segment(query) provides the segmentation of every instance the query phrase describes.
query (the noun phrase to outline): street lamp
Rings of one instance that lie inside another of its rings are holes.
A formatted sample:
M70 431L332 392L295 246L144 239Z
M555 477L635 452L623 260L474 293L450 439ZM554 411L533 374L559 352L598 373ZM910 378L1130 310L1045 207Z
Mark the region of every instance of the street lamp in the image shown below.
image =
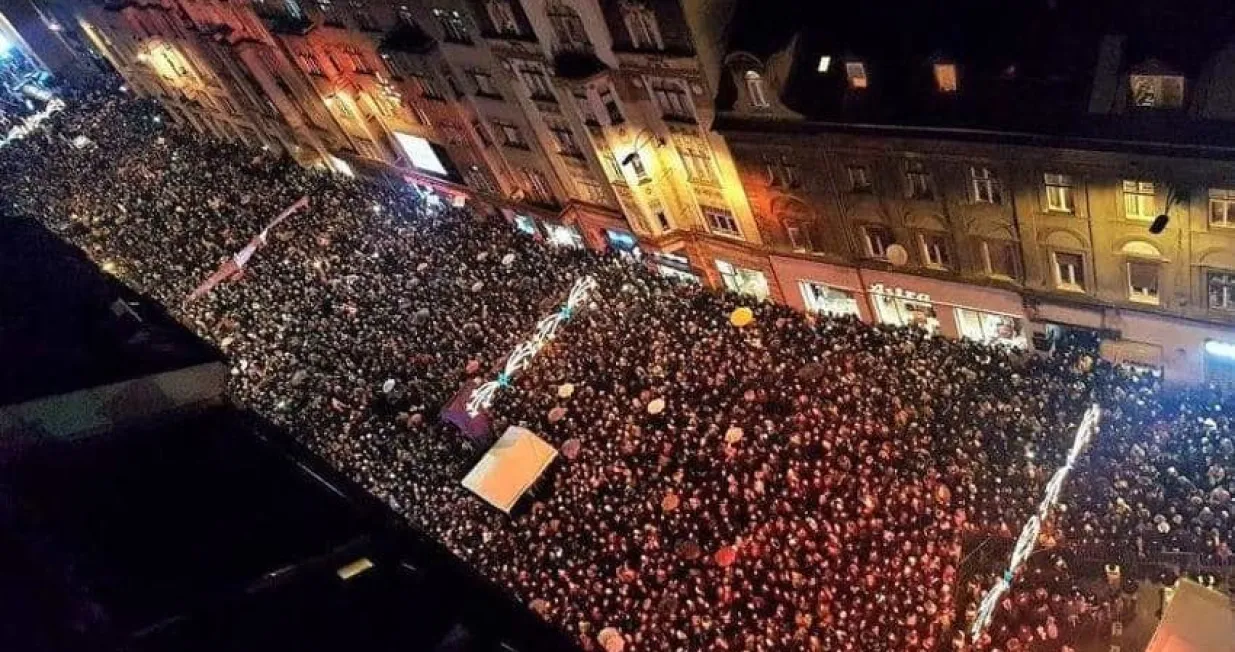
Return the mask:
M655 140L657 147L664 147L666 143L665 139L654 134L646 128L645 128L635 135L632 151L621 160L621 165L629 165L637 158L638 151L642 146L639 142L640 137L647 136L649 140ZM648 144L645 141L643 145Z

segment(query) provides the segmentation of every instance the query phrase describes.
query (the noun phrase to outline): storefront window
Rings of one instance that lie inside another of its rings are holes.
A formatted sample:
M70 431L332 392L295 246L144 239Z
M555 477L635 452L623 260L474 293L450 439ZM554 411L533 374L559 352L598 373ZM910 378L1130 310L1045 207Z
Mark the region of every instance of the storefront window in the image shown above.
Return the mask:
M761 271L735 266L723 260L716 260L716 266L722 277L725 286L728 290L753 297L761 301L766 300L770 293L766 277Z
M1207 379L1211 381L1235 381L1235 342L1228 342L1216 340L1208 340L1204 346L1205 374Z
M562 225L547 224L546 229L548 236L548 241L553 245L580 249L584 247L584 243L582 237L574 227Z
M652 252L655 270L664 277L693 284L700 284L700 278L692 272L688 258L674 253Z
M854 293L811 281L801 281L800 286L806 309L810 312L834 316L859 316L858 303Z
M624 254L628 254L637 259L643 254L638 247L636 238L630 232L626 231L610 229L606 229L605 234L610 246L615 250Z
M535 219L526 215L516 214L515 219L515 225L517 230L528 235L537 235L537 228Z
M922 328L932 335L938 334L940 326L936 311L931 301L930 296L924 293L911 292L898 288L887 288L880 282L869 288L880 323L902 326L913 326Z
M955 311L959 334L964 338L988 344L999 344L1022 348L1028 346L1021 319L1013 316L985 312L957 307Z

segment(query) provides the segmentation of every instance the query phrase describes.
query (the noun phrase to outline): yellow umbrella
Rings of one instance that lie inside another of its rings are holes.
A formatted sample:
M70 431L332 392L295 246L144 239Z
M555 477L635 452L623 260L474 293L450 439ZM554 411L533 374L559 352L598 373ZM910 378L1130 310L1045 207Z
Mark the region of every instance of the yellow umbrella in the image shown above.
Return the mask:
M739 328L747 326L754 321L754 316L752 310L747 307L739 307L732 312L730 318L731 324Z

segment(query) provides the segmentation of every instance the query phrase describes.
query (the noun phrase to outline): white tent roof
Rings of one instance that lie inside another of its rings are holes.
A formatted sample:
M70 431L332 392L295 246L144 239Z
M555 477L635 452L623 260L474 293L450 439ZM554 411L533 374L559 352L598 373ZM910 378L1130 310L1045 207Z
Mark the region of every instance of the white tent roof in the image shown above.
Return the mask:
M540 476L558 454L554 448L530 430L512 426L499 439L462 481L462 485L498 509L508 513L518 500Z
M1235 652L1235 615L1231 610L1230 601L1225 595L1187 580L1179 581L1178 588L1166 609L1159 626L1147 648L1146 652Z

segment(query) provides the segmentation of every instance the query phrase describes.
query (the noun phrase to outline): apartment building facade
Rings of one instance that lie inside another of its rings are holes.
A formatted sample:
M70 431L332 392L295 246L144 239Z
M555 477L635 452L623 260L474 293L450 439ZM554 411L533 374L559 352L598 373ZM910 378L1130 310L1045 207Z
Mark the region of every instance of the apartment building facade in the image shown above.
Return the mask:
M704 3L697 0L409 0L406 4L368 0L109 0L104 4L78 7L78 24L91 42L121 73L135 92L160 98L174 118L217 136L286 151L307 163L319 163L347 173L401 175L456 193L482 197L504 207L524 227L559 245L637 249L639 240L676 245L712 231L743 234L756 243L759 238L723 139L710 130L713 97L720 72L719 41L730 3Z
M728 55L718 128L728 141L764 243L741 260L702 260L730 289L781 299L804 310L855 315L868 322L918 326L940 334L1018 346L1050 346L1051 338L1068 332L1092 337L1105 357L1165 372L1168 380L1190 381L1230 376L1235 340L1235 222L1229 214L1235 185L1235 143L1225 136L1235 115L1233 46L1225 33L1200 36L1189 47L1166 50L1133 21L1111 24L1047 4L1030 15L970 16L973 37L927 39L909 45L887 46L888 20L875 32L809 22L778 35L737 36ZM900 27L932 33L930 12L904 16Z

